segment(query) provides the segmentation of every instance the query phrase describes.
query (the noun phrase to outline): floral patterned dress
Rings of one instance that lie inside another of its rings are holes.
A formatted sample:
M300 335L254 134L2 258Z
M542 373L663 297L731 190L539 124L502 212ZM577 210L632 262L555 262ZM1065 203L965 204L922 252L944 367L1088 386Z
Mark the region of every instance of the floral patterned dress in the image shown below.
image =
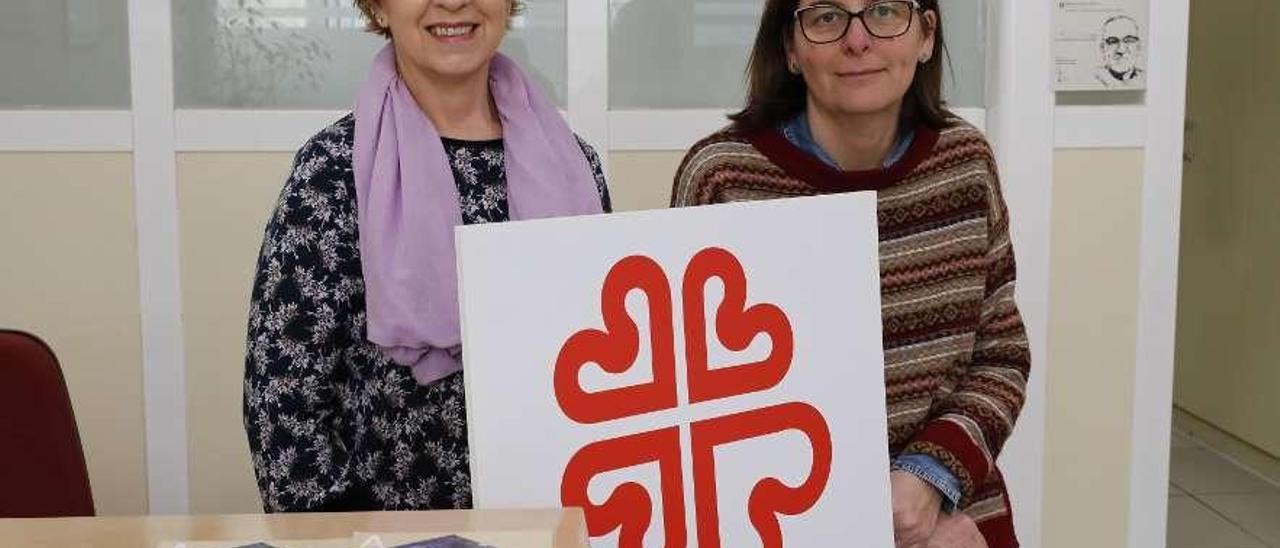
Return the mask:
M361 266L352 160L354 116L348 115L311 138L296 155L293 168L266 228L250 302L243 404L244 420L259 488L266 511L334 511L469 508L471 497L462 372L427 386L418 385L407 368L395 364L366 339L365 297ZM460 196L461 213L465 224L501 222L509 218L503 142L443 140ZM598 156L587 144L578 140L593 171L605 211L611 208Z

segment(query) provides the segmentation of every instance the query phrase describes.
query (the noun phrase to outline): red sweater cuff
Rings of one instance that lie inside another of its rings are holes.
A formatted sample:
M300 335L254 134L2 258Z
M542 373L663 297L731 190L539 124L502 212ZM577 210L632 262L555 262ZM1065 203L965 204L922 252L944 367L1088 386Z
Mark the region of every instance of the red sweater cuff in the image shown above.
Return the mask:
M969 499L977 489L984 485L991 468L985 452L962 427L948 420L934 420L915 436L902 452L907 453L919 453L933 457L953 472L961 484L964 500Z

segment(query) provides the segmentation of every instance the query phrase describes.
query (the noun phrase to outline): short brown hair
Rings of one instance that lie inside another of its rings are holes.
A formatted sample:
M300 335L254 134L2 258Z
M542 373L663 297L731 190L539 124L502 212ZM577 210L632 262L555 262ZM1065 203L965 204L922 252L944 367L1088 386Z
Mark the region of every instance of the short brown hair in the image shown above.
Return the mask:
M737 129L755 130L775 127L804 110L807 98L807 89L803 76L794 74L789 70L786 47L794 35L794 11L798 8L799 0L767 0L747 70L749 86L747 104L743 110L729 116ZM942 17L938 0L918 0L922 11L933 11L936 15L935 40L930 60L917 66L915 76L904 100L901 115L904 122L912 124L923 123L935 129L945 128L954 116L945 106L942 97L943 62L946 49L942 27Z
M368 32L377 34L387 38L391 37L390 31L378 25L376 19L376 15L374 9L376 7L378 0L354 0L354 4L362 13L366 21L365 30ZM524 0L509 0L511 5L509 17L515 17L524 12Z

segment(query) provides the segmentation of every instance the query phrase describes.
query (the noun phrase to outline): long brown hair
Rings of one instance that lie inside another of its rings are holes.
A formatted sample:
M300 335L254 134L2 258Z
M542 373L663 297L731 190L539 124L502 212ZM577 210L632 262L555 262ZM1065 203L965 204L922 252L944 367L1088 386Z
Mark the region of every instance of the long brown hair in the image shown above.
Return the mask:
M807 88L803 77L789 71L786 47L794 35L794 11L798 8L799 0L767 0L747 69L749 86L747 105L743 110L729 116L736 129L751 130L775 127L803 110L806 104ZM955 117L945 106L942 97L943 66L946 50L942 27L942 16L938 0L918 0L922 11L932 11L936 14L935 37L932 55L928 62L917 65L914 79L903 100L901 119L906 123L914 124L923 123L934 129L941 129L949 125L948 119ZM924 21L918 13L917 18Z

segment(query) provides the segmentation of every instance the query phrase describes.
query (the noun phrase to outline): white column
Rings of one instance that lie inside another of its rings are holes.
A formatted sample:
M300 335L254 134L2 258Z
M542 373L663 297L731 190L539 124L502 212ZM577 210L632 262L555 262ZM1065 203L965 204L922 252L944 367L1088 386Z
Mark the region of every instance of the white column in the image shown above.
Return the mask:
M1048 363L1047 340L1049 299L1053 153L1054 133L1051 38L1053 2L1017 0L999 0L989 3L992 32L988 46L988 134L998 158L1004 192L1012 219L1012 236L1018 263L1017 300L1029 333L1032 356L1032 371L1027 391L1027 403L1000 460L1010 489L1017 532L1024 546L1034 548L1042 545L1041 520L1043 493L1046 381L1052 365Z
M183 515L188 509L188 475L185 371L182 328L176 171L174 152L174 87L170 0L128 0L133 119L135 205L137 221L147 471L150 513Z
M1134 548L1164 548L1166 539L1169 457L1174 369L1183 146L1186 92L1190 0L1152 0L1150 4L1147 106L1148 110L1140 264L1137 356L1132 427L1129 547Z
M568 120L572 129L596 149L605 165L606 174L610 147L609 136L608 97L609 90L608 71L608 40L609 0L567 0L567 48Z

